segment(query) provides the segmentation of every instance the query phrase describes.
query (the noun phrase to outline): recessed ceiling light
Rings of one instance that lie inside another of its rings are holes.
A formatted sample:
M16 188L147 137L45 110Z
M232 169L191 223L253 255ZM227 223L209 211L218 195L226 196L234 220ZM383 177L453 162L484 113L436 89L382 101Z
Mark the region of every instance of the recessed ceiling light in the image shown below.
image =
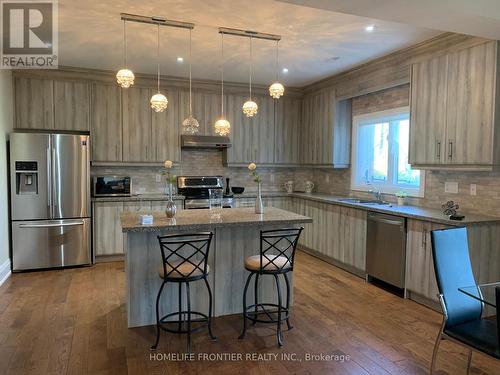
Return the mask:
M182 57L177 57L177 62L180 63L184 62L184 58Z
M287 69L289 68L283 68L282 71L282 73L287 74L289 70Z
M369 25L365 27L365 31L369 32L373 32L375 29L375 25Z

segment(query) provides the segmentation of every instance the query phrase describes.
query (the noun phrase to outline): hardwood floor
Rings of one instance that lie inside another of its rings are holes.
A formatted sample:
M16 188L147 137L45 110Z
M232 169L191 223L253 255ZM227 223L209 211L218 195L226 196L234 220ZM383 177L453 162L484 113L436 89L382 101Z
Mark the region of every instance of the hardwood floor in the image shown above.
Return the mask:
M249 327L245 341L237 340L242 325L240 316L217 318L214 325L217 342L211 342L205 332L194 334L194 353L242 353L271 354L295 353L303 362L282 360L266 361L202 361L184 362L161 360L151 360L149 348L155 338L152 326L127 330L123 262L102 263L92 267L56 271L15 274L0 288L0 374L260 374L427 374L433 346L441 319L439 314L411 301L401 299L365 282L359 278L303 253L298 253L296 260L295 281L295 305L292 316L293 330L285 333L285 346L281 350L277 347L274 330L268 326ZM465 374L466 353L461 347L445 341L441 346L437 369L439 374ZM500 374L500 362L478 354L474 354L471 374ZM163 355L184 351L186 338L163 333L157 354ZM349 356L347 361L305 361L305 354L318 355L322 353Z

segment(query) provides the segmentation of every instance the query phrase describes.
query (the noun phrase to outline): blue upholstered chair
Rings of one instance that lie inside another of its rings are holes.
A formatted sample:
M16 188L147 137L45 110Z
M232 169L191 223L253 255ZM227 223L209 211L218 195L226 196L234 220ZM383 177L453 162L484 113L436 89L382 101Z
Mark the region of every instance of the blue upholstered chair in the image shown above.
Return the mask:
M430 373L433 374L436 358L441 340L446 339L465 346L470 349L467 367L467 373L469 372L473 349L496 358L500 359L499 340L496 321L482 319L483 305L480 301L459 291L460 287L476 285L471 266L469 255L467 233L466 227L431 231L434 266L439 292L439 297L444 316L442 325L436 340L431 363ZM478 288L478 297L480 292Z

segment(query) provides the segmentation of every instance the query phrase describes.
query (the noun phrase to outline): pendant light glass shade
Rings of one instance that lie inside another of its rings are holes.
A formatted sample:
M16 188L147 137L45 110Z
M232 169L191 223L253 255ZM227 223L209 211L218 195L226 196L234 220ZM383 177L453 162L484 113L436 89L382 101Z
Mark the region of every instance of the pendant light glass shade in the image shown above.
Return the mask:
M189 116L183 120L182 125L182 132L185 134L194 134L198 133L199 123L197 119L193 117L192 112L192 31L190 28L189 33Z
M119 70L116 75L116 80L119 85L123 88L128 88L134 84L134 80L135 78L134 74L131 70L127 68L127 54L126 31L126 22L124 19L123 26L123 31L124 53L124 68Z
M116 76L116 80L119 85L123 88L128 88L134 84L134 81L135 77L133 72L129 69L122 69L117 72Z
M230 123L226 119L222 118L218 120L217 120L214 126L216 135L225 136L229 135L230 131Z
M258 106L252 99L252 66L253 62L252 43L252 37L250 37L250 58L249 79L249 100L244 103L242 107L243 113L248 117L252 117L256 115L258 111Z
M272 97L275 99L279 99L284 93L284 87L281 83L277 82L274 82L269 88L269 92L271 97Z
M230 131L230 122L225 119L224 114L224 34L221 34L221 118L215 122L214 126L216 135L225 136L229 135Z
M159 25L157 25L157 93L152 96L150 100L151 108L156 112L162 112L166 109L168 104L168 100L165 95L160 93L160 42L159 29Z
M167 108L168 104L168 99L162 94L158 92L158 93L153 95L150 100L151 108L156 112L162 112Z
M254 101L250 100L247 100L243 105L242 109L244 114L248 117L252 117L256 115L258 111L258 106Z
M284 95L284 86L280 83L278 79L279 65L279 41L276 41L276 58L275 62L276 66L275 65L276 73L276 80L269 88L269 93L272 98L277 99Z

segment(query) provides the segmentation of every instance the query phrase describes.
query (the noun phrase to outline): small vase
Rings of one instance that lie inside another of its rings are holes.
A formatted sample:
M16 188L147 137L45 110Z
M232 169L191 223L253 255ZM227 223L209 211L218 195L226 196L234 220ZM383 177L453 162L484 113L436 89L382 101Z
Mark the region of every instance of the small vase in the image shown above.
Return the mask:
M167 202L165 211L167 218L171 219L172 218L176 215L177 209L177 208L173 200L171 199Z
M397 204L400 206L404 206L405 204L405 198L401 197L397 197Z
M168 186L168 200L167 202L165 211L167 218L171 219L172 218L176 215L177 209L177 208L173 200L172 191L172 185L169 181Z
M261 184L259 181L258 186L258 193L255 202L255 213L257 214L261 214L265 211L264 210L261 193Z

